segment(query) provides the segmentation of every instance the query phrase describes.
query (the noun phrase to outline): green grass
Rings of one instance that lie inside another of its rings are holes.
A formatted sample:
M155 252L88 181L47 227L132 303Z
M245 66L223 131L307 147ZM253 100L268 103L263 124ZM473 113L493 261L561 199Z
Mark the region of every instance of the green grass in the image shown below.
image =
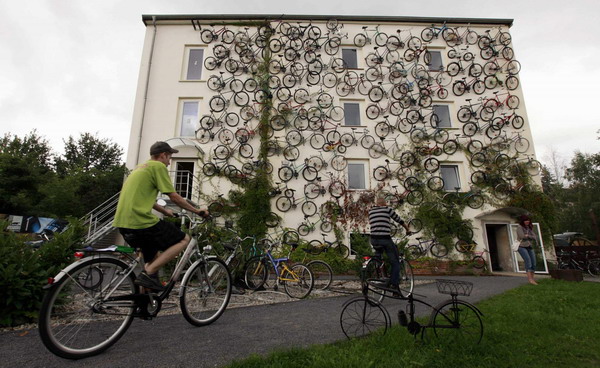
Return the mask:
M434 340L424 343L414 339L404 328L396 325L384 335L378 334L365 338L325 345L316 345L307 349L295 349L275 352L263 358L257 355L233 363L229 367L403 367L441 367L446 368L461 367L544 367L600 367L600 283L585 282L579 283L547 279L541 281L539 286L526 285L476 304L484 314L484 338L478 346L457 346L449 342Z

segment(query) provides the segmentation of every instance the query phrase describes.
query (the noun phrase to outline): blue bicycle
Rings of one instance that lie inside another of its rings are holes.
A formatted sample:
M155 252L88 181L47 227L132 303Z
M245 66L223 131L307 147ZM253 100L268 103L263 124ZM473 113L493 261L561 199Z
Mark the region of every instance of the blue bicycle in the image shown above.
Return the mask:
M288 267L289 256L280 258L275 258L272 254L272 250L277 243L270 245L265 254L251 258L247 263L244 272L245 282L249 289L254 290L260 289L266 282L269 276L269 266L271 266L276 276L276 282L273 289L277 290L279 285L283 284L285 292L291 297L301 299L309 295L313 288L314 284L313 274L308 267L302 264L295 264Z

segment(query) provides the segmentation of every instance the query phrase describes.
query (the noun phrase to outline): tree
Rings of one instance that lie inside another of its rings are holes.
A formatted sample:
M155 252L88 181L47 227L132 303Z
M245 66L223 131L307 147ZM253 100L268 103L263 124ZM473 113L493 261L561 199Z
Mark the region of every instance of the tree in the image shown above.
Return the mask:
M56 160L56 170L60 180L47 187L44 205L50 208L58 209L62 212L68 211L69 216L81 217L120 191L126 170L121 158L123 151L117 144L106 138L102 139L89 133L82 133L77 140L71 136L65 142L65 154Z
M600 217L600 182L600 153L592 154L585 154L577 151L566 171L566 178L570 182L570 186L565 190L563 208L563 222L561 227L566 230L578 231L583 232L586 237L595 238L595 232L592 226L589 212L593 211L596 217Z
M48 142L37 134L35 130L22 138L7 133L0 140L0 213L15 214L26 214L34 212L43 197L41 189L55 177L52 168L52 161L54 157Z
M98 172L110 171L122 166L121 158L123 151L118 145L105 138L101 139L96 136L89 133L82 133L77 141L71 136L64 142L65 146L65 154L56 161L56 169L58 174L62 176L71 175L79 172L92 173L94 169Z

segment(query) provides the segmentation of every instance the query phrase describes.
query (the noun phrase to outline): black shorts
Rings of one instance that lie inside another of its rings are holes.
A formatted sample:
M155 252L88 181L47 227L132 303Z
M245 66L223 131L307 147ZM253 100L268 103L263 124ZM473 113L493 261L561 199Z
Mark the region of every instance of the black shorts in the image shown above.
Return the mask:
M159 251L163 251L176 244L185 238L186 234L172 223L161 220L151 227L143 229L137 229L119 228L120 232L127 243L134 248L140 248L144 257L144 262L151 262Z

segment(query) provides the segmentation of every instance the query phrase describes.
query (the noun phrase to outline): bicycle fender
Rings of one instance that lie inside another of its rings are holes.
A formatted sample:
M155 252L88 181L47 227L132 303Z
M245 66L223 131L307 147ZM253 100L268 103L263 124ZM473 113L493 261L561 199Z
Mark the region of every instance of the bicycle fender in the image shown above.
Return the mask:
M96 256L90 256L82 258L72 263L60 271L53 279L52 283L45 284L42 288L47 290L59 282L68 274L75 268L81 264L88 261L92 259L113 259L125 263L117 257L115 257L108 254L100 257Z

